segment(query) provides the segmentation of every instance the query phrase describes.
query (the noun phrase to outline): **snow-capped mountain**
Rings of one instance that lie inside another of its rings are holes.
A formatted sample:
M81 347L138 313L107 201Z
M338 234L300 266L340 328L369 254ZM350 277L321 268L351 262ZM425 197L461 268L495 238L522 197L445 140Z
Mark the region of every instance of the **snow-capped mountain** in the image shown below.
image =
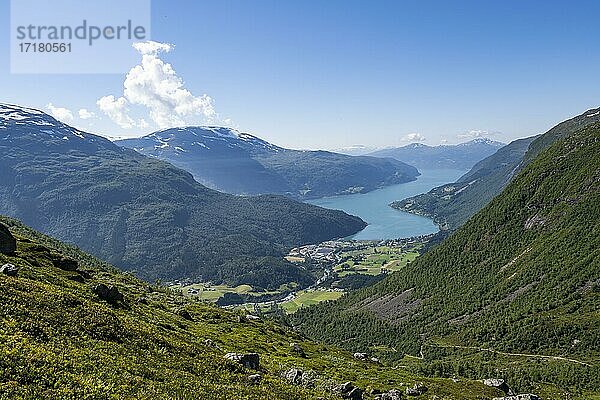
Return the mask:
M142 154L166 160L192 173L198 181L212 188L235 194L284 194L297 198L310 198L347 193L366 192L386 185L407 182L416 178L418 170L399 161L372 157L356 157L324 151L303 151L286 149L267 142L253 135L229 128L208 126L198 126L167 129L153 133L141 138L121 140L114 142L122 146L134 149Z
M49 149L57 148L64 149L75 149L83 151L94 150L101 148L119 149L113 143L106 139L77 129L59 121L44 112L35 109L8 104L0 103L0 146L4 145L13 147L32 146L43 146Z
M477 138L461 144L449 145L431 146L420 143L412 143L402 147L392 148L388 148L369 153L369 155L379 157L391 157L421 169L444 168L449 168L463 170L468 170L481 160L493 154L499 149L503 147L503 143L491 140L487 138Z

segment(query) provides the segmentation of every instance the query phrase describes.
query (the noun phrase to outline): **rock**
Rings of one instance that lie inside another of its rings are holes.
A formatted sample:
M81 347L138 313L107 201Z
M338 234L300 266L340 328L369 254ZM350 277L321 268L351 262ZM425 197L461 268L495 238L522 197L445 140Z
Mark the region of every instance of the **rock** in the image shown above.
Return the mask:
M108 286L104 284L100 283L95 286L92 290L99 298L106 301L110 303L122 302L124 299L123 294L114 286Z
M306 355L302 347L297 343L290 343L290 347L294 353L295 353L301 357L306 357Z
M247 368L254 369L259 369L259 355L256 353L248 353L244 354L234 353L228 353L223 357L226 359L237 362Z
M16 250L16 240L6 225L0 224L0 253L7 254L13 254Z
M255 315L249 314L247 314L246 317L247 320L252 321L260 321L261 319L260 317Z
M69 258L58 255L52 258L52 260L53 266L66 271L75 271L77 270L79 266L77 261L73 259Z
M193 319L190 313L185 309L181 309L176 311L177 315L189 321L193 321Z
M409 396L418 396L425 393L428 389L428 388L421 383L419 382L420 383L415 383L412 388L406 388L406 394Z
M367 353L362 353L358 352L353 354L354 358L360 360L366 360L368 356Z
M402 392L401 391L396 389L393 389L380 395L379 398L381 400L400 400L402 396Z
M303 371L300 370L295 368L292 368L284 373L284 378L292 383L297 385L302 383Z
M81 275L77 274L75 275L70 275L66 278L75 282L81 283L85 283L85 280Z
M351 382L347 382L339 386L338 390L341 394L342 399L358 400L362 400L363 398L363 393L361 389L357 387L355 387Z
M490 378L483 381L484 385L492 387L500 390L508 394L510 390L509 386L506 383L504 379Z
M248 380L253 384L259 384L262 379L262 376L259 374L253 374L248 376Z
M514 395L502 397L498 397L492 399L494 400L540 400L542 399L538 396L534 394L517 394L519 395Z
M376 364L380 364L380 360L379 359L375 357L371 357L370 360L371 362Z
M5 264L0 267L0 273L1 273L8 276L16 277L20 269L20 267L18 267L12 264L8 263L9 264Z
M213 340L209 339L205 339L203 342L205 346L212 348L218 348L218 346Z

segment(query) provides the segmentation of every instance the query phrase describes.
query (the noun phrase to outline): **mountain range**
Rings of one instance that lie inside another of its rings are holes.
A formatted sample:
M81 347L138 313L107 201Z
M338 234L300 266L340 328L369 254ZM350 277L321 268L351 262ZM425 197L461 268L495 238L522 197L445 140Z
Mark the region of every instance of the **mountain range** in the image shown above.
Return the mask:
M392 203L392 207L400 210L430 217L444 229L455 229L464 223L473 215L487 204L525 167L543 150L556 141L580 129L600 122L600 109L591 109L580 115L560 123L545 134L517 140L502 148L494 154L479 162L456 182L437 187L426 193Z
M216 190L239 195L280 194L299 199L308 199L335 195L367 192L384 186L412 181L419 175L417 169L397 160L363 156L356 157L324 151L311 151L291 150L274 145L250 134L223 127L185 127L164 130L139 138L115 141L118 145L133 149L144 155L167 161L190 172L198 182Z
M530 144L525 163L504 190L449 237L403 269L372 286L350 293L339 300L299 311L294 318L296 326L310 336L354 350L369 348L390 359L402 359L407 353L422 360L421 371L442 376L457 374L479 379L492 371L513 384L517 390L544 392L540 378L558 384L565 391L585 398L600 386L600 366L597 362L600 352L600 275L600 122L595 109L557 126Z
M38 110L5 104L0 104L0 213L18 218L38 230L74 244L123 269L133 271L148 281L187 278L227 283L231 285L246 283L266 288L278 287L282 283L295 282L306 285L312 282L313 277L304 270L284 261L281 257L290 247L350 235L362 229L366 224L360 218L302 203L280 196L239 197L214 191L196 182L190 174L167 163L119 146L101 137L71 127Z
M505 144L485 138L477 138L467 142L454 145L449 145L431 146L420 143L414 143L401 147L381 149L367 154L371 156L382 157L390 157L414 166L421 169L445 169L468 170L479 161L493 154Z

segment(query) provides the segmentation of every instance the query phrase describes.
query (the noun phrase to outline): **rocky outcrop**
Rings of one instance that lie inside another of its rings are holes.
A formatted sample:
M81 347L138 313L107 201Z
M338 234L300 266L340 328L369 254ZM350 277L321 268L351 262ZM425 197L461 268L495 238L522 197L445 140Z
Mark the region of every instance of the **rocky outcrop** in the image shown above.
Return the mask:
M339 386L338 390L341 395L342 399L359 400L363 400L363 392L360 388L356 387L350 382L347 382Z
M406 395L409 396L418 396L423 394L429 389L421 383L415 383L412 388L406 388Z
M53 266L66 271L77 271L77 270L79 266L77 261L73 259L59 255L54 255L53 254L52 259Z
M17 276L20 269L20 268L12 264L8 263L9 264L5 264L0 267L0 273L9 276L15 277Z
M392 389L375 397L376 400L401 400L402 396L402 392L401 391L396 389Z
M510 389L508 385L505 381L504 379L492 378L488 378L490 379L485 379L483 382L484 385L492 387L502 391L507 394L511 394Z
M16 250L16 240L6 225L0 224L0 253L5 254L13 254Z
M283 374L285 379L294 384L298 385L302 383L303 373L301 370L294 368L288 370Z
M247 353L243 354L237 353L227 353L224 358L238 363L247 368L251 369L255 369L255 370L259 368L259 355L256 353Z
M96 285L92 290L99 298L110 303L114 303L121 302L124 300L123 294L114 286L108 286L104 284L100 283L101 284Z

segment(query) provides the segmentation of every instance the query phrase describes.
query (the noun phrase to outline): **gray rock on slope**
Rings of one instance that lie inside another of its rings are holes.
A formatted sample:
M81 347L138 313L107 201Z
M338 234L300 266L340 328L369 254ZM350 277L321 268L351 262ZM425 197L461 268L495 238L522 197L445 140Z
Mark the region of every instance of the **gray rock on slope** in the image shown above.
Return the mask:
M234 353L227 353L224 358L238 363L249 369L255 369L255 370L259 368L259 355L256 353L248 353L244 354Z
M7 254L13 254L16 250L16 240L8 228L4 224L0 224L0 253Z
M20 268L12 264L4 264L0 269L0 273L5 275L10 276L16 277Z

